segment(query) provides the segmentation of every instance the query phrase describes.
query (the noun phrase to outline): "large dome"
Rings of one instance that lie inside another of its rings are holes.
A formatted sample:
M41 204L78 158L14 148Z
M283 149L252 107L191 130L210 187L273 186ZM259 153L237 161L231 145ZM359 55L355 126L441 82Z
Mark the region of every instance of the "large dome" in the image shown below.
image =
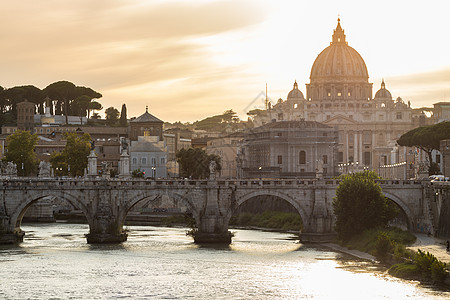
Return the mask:
M338 20L338 24L334 32L330 45L321 52L316 59L312 67L310 76L311 84L318 82L368 82L368 73L366 65L363 59L358 52L347 44L344 32L341 27L339 18Z

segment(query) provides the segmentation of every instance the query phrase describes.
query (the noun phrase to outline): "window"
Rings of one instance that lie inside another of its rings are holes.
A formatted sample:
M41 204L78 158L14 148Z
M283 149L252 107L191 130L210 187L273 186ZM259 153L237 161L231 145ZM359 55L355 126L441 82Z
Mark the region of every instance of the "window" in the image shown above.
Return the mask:
M379 115L379 120L384 120L384 115L379 114L381 115Z
M277 158L277 162L278 164L282 164L282 155L278 155Z
M283 113L279 113L278 116L278 120L283 120Z
M151 161L151 162L153 166L156 165L156 158L152 158Z
M371 138L372 140L371 132L369 131L364 131L363 134L363 143L366 144L371 144Z
M396 117L396 119L402 119L402 112L397 112Z
M339 97L343 96L342 95L342 94L339 90L337 93L338 98Z
M327 90L327 96L330 97L331 97L331 90Z
M141 163L142 165L146 165L147 163L147 161L145 157L141 158Z
M321 160L323 160L323 164L327 164L328 163L327 159L327 155L323 155L323 159Z
M338 162L342 163L344 161L343 156L343 152L338 152Z
M163 156L161 159L161 165L165 165L165 159Z
M364 152L363 155L363 164L367 166L371 165L371 153L369 152Z
M349 156L349 162L353 162L354 159L353 156Z
M348 95L349 98L351 96L351 92L349 90Z
M299 154L299 164L306 164L306 152L304 151L300 151Z
M136 165L137 163L137 158L132 158L132 164Z

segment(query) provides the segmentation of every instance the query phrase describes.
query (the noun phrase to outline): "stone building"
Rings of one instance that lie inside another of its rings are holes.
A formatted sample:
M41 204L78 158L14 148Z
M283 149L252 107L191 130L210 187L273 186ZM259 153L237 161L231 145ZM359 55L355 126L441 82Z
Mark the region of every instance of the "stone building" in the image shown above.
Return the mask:
M334 31L330 45L319 54L313 64L310 75L310 83L306 84L306 99L298 87L298 83L294 82L293 88L289 93L286 100L280 99L275 105L271 106L255 117L254 124L260 126L275 121L298 121L302 119L313 121L338 128L338 142L336 159L338 163L354 163L358 162L359 166L377 170L378 166L397 163L407 160L407 149L403 147L398 147L396 141L402 134L422 124L426 125L426 117L423 113L419 116L411 107L409 102L405 103L401 98L393 99L383 80L379 89L372 98L372 84L368 80L369 76L365 62L358 52L347 44L346 37L338 19L338 24Z
M146 112L140 116L134 119L129 122L129 139L132 141L137 141L139 136L158 136L161 141L163 138L163 126L164 122L149 113L148 112L148 107L146 107Z
M34 126L34 122L35 104L26 100L25 101L18 103L17 104L17 128L21 130L32 131Z
M137 141L131 141L130 152L130 165L131 171L139 169L145 172L145 177L156 178L167 178L167 172L166 164L167 160L167 149L163 141L159 140L158 136L139 136Z
M218 155L221 159L221 164L222 168L218 177L218 178L222 179L226 179L237 178L238 174L237 165L237 155L238 153L244 138L244 132L236 132L220 137L211 140L207 142L206 152L209 154L213 154Z
M297 121L274 121L245 132L243 144L240 152L238 155L238 161L239 177L244 178L304 178L331 177L337 175L337 167L336 154L338 134L336 128L314 121L307 121L303 120Z

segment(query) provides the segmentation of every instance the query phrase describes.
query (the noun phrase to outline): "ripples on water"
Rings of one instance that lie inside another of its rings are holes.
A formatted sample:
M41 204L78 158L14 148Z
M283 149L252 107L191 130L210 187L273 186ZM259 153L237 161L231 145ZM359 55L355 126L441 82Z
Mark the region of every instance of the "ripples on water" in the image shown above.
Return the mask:
M248 230L236 230L232 245L222 247L200 246L193 244L192 239L185 235L185 228L131 226L128 241L120 245L88 245L83 235L88 232L88 225L57 223L53 224L35 224L21 227L27 232L24 242L18 246L0 246L0 299L110 299L121 298L146 299L359 299L448 299L450 293L431 290L410 282L390 277L375 265L324 249L305 246L292 239L292 235Z

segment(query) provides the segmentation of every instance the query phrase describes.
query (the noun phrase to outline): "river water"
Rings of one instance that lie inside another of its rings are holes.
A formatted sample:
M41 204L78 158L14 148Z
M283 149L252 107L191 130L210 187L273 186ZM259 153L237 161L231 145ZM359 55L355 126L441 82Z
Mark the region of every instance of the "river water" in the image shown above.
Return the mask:
M54 223L21 225L27 233L23 243L18 246L0 246L0 299L115 299L120 298L143 299L382 299L449 299L450 293L421 286L416 283L390 277L385 271L370 263L322 248L303 245L288 234L247 230L234 230L233 243L228 247L203 247L193 244L192 239L186 236L184 228L153 227L147 226L130 226L128 241L120 245L88 245L83 235L88 232L88 226L83 224Z

